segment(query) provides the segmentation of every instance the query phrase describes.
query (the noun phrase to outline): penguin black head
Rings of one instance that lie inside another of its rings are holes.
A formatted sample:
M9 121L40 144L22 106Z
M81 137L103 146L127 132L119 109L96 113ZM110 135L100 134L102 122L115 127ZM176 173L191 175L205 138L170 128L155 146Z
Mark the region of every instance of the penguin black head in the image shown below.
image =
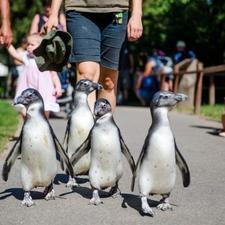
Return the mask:
M94 110L94 114L96 118L99 118L106 114L106 113L111 112L111 106L108 100L101 98L102 99L98 99L95 103Z
M25 90L20 94L22 95L18 96L14 103L15 105L20 104L24 105L27 108L32 104L36 102L40 102L44 108L44 105L42 97L38 91L34 89L30 88L29 88Z
M89 94L95 90L99 90L102 89L102 85L99 84L87 79L83 79L79 81L78 82L76 85L75 90L78 91L83 92L87 94Z
M151 107L155 108L158 107L165 107L169 108L175 106L178 102L183 101L187 99L187 96L185 94L179 93L175 93L167 91L160 91L154 94L151 104Z

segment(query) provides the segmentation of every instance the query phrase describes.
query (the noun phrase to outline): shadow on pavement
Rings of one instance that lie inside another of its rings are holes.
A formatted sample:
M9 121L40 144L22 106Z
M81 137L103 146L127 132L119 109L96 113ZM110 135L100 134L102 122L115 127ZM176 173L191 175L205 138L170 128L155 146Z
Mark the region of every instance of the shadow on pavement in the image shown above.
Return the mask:
M69 194L76 193L80 194L81 196L87 199L90 199L92 196L92 190L90 188L84 187L79 186L79 187L72 188L74 189L70 191L59 195L61 196L61 197Z
M134 209L139 212L140 215L142 216L146 216L146 214L144 214L141 210L141 201L140 196L137 195L124 193L123 195L122 193L123 201L121 205L122 208L127 208L128 206ZM150 206L151 207L156 207L159 203L159 201L156 201L148 199L148 203Z
M219 127L211 127L207 126L195 125L191 125L190 127L201 129L203 129L212 130L210 131L205 132L212 135L218 136L218 135L221 131L222 130L217 128Z
M190 125L190 127L202 129L208 129L216 131L221 130L217 128L219 127L211 127L207 126L195 125Z
M6 190L0 193L0 200L6 199L7 198L11 196L12 196L18 200L21 200L22 201L24 196L24 192L22 188L9 188L11 189L6 189ZM34 199L42 199L44 196L42 192L35 191L31 191L31 197Z
M76 193L80 195L85 198L90 200L92 197L92 192L93 192L91 188L83 187L79 186L79 187L72 188L74 189L70 191L59 195L61 196L59 197L62 197L69 194ZM105 191L101 191L103 190L99 191L99 194L100 198L110 198L111 196L109 192Z
M62 183L66 184L68 182L69 176L65 174L57 174L54 180L54 184L58 185ZM88 182L89 180L88 178L80 177L76 177L76 180L78 184L83 184Z

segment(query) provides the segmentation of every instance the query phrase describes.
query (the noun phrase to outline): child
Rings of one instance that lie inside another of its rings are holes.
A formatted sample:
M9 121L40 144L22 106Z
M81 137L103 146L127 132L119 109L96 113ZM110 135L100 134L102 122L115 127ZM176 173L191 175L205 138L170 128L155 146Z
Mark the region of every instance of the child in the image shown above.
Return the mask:
M44 100L45 112L46 116L49 117L49 111L58 112L59 110L59 106L56 102L56 97L60 97L62 93L60 81L56 72L52 71L48 71L40 72L35 62L33 54L33 50L38 47L41 42L42 38L39 34L32 34L27 37L27 48L22 57L11 44L8 48L9 54L15 59L23 63L24 67L23 74L19 77L15 99L20 95L22 91L28 88L33 88L39 91ZM25 116L25 108L22 109L24 110L20 110L23 116Z

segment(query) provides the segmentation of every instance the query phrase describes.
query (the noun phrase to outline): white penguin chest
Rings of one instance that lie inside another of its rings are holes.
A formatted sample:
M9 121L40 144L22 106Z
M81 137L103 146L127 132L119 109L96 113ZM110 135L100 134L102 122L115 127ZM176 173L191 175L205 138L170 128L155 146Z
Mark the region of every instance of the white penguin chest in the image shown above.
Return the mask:
M89 110L79 110L73 115L72 115L70 128L69 141L69 147L76 148L80 146L84 141L87 137L91 129L94 124L94 120L92 114ZM73 151L75 150L74 148Z
M109 124L110 125L96 127L92 130L91 143L91 163L90 167L89 174L90 181L92 186L96 188L103 188L110 187L114 186L116 182L122 176L123 170L122 162L121 157L121 153L120 140L117 128Z
M33 166L37 164L39 166L48 162L54 161L56 164L56 155L55 148L51 132L50 131L48 124L41 118L37 119L30 119L25 125L23 130L22 149L22 160L27 163L29 164L33 164Z
M151 137L147 152L147 157L151 164L152 165L157 165L157 168L161 169L159 168L169 167L171 168L175 166L175 151L174 140L173 135L169 127L162 127L153 133Z
M91 160L96 161L103 167L109 168L110 166L115 167L116 167L121 157L121 151L119 135L117 130L115 126L105 125L107 126L103 126L95 127L93 130L91 139L92 143L91 146L92 151L91 152Z
M151 137L149 141L149 145L147 149L146 154L143 159L142 164L140 167L140 183L139 185L146 188L145 193L169 193L173 187L175 183L176 173L175 151L174 140L173 135L170 128L164 127L153 132Z

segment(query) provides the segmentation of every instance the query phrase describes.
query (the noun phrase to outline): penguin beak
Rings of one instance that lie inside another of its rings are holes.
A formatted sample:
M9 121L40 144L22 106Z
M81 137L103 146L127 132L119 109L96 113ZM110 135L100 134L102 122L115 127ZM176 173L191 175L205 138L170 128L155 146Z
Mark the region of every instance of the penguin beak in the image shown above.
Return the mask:
M14 105L21 104L25 105L24 104L24 98L21 96L19 96L19 98L18 96L14 102Z
M103 86L101 84L97 83L96 84L96 89L99 90L103 89Z
M180 93L176 93L178 94L175 94L175 100L178 101L178 102L187 100L188 96L184 94Z
M21 104L25 106L27 106L29 103L26 98L25 98L22 96L18 96L15 101L14 104L15 105Z

